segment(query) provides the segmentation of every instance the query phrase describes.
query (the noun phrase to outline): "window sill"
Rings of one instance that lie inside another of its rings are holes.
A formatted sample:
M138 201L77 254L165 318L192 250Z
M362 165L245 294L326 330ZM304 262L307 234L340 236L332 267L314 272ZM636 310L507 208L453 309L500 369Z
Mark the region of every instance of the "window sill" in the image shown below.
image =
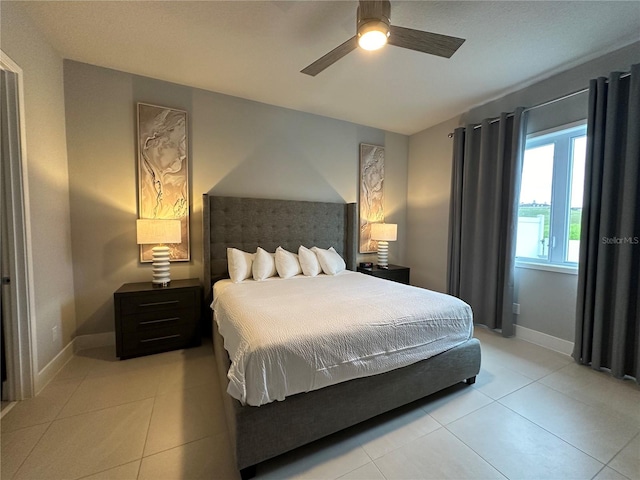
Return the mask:
M522 268L526 269L539 270L551 272L572 275L578 275L578 267L553 264L549 264L519 261L517 259L515 264L516 268Z

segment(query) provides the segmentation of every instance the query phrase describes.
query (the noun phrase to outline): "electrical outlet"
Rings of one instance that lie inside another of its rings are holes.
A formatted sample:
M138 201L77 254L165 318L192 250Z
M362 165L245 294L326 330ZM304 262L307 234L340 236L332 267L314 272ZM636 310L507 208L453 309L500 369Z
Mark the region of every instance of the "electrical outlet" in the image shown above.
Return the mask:
M53 326L52 329L52 342L55 343L59 342L60 339L59 328L58 326Z
M520 304L518 303L513 303L513 305L512 309L514 314L519 315L520 313Z

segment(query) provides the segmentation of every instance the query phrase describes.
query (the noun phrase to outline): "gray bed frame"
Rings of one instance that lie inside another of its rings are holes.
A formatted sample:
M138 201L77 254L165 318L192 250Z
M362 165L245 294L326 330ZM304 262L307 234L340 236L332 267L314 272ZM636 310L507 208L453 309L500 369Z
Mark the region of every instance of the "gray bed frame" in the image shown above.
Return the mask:
M213 338L216 361L221 382L229 432L237 466L243 479L255 476L256 464L461 382L473 384L480 369L480 344L475 338L436 356L390 372L352 380L257 407L243 405L226 393L227 373L230 362L214 320ZM279 246L295 253L300 245L328 248L332 245L345 259L348 269L355 271L358 227L356 204L346 204L217 196L205 194L203 198L203 217L205 300L208 306L212 300L212 285L219 279L228 278L226 248L231 247L254 252L259 245L272 253Z

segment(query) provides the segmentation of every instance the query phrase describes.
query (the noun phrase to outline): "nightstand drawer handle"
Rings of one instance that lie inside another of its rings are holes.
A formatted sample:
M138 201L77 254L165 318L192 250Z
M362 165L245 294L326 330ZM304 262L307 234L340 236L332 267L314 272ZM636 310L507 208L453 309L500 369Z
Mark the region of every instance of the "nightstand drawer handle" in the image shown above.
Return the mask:
M154 302L149 303L139 304L140 307L145 307L163 305L176 304L180 302L179 300L174 300L170 301Z
M151 324L162 323L180 320L180 317L172 317L170 318L158 319L156 320L142 321L141 320L140 325L146 325Z
M145 343L163 340L180 337L180 334L174 334L176 335L172 335L148 339L141 340L141 343Z

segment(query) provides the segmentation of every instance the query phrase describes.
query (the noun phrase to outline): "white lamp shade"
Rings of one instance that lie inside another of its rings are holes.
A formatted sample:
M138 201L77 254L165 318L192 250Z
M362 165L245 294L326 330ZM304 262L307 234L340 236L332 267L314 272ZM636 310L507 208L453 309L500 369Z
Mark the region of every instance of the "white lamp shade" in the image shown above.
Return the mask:
M371 224L371 239L379 241L397 241L397 224L377 223Z
M137 244L170 244L181 243L181 221L176 219L137 219Z

